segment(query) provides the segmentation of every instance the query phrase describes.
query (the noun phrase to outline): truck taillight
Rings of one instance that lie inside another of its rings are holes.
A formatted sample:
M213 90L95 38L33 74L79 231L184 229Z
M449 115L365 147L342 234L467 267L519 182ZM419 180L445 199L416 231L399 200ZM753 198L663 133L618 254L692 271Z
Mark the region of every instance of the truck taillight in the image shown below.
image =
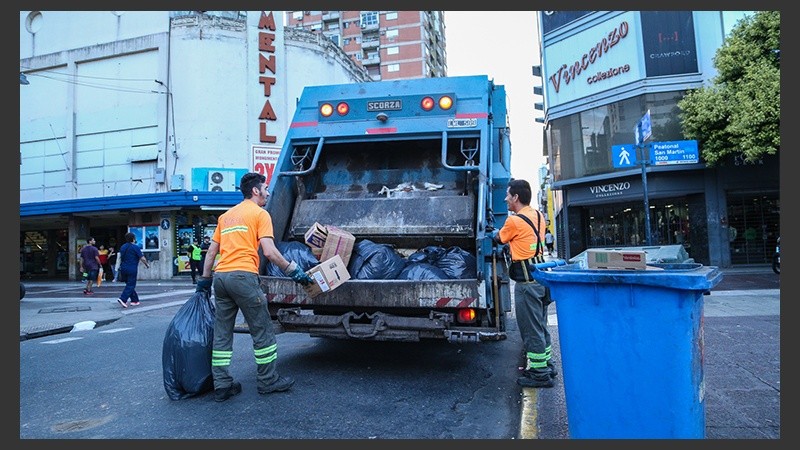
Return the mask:
M438 102L431 97L424 97L421 102L421 108L425 111L430 111L438 104L439 108L445 111L451 109L453 105L453 98L447 95L444 95L439 98Z
M439 100L439 107L444 110L449 110L452 106L453 105L453 101L451 97L449 96L442 96Z
M325 103L320 106L320 114L324 117L329 117L332 115L333 111L333 107L330 103Z
M471 323L475 322L476 318L476 313L474 309L470 308L465 308L463 309L459 309L457 313L457 321L460 323Z
M349 111L349 106L348 104L344 102L340 102L337 106L336 110L339 115L342 116L346 115Z

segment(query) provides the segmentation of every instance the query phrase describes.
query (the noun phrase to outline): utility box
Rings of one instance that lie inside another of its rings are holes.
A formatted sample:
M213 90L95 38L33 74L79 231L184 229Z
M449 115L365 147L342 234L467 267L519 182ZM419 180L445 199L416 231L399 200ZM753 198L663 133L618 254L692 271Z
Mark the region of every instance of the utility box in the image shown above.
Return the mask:
M171 176L170 181L170 191L184 191L184 174L176 174Z

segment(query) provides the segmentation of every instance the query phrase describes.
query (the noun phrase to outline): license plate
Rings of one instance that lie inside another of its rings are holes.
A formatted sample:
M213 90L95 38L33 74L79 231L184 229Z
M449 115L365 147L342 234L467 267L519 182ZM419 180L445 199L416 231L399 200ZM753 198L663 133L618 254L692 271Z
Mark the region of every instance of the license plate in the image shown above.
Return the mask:
M387 111L400 110L402 109L402 100L383 100L381 101L367 101L367 112Z

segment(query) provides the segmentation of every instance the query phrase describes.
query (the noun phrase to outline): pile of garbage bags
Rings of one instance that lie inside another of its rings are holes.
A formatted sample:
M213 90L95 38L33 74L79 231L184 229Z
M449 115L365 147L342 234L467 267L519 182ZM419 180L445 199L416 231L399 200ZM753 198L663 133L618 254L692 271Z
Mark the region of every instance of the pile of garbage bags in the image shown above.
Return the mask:
M367 239L355 242L347 269L352 279L371 280L431 280L468 279L477 277L477 261L473 254L456 246L445 248L441 246L428 246L418 250L406 258L396 251L392 245L380 244ZM313 254L310 248L302 242L289 241L287 242L277 242L276 246L286 259L296 262L306 272L320 263ZM282 270L263 257L259 273L268 276L285 277Z

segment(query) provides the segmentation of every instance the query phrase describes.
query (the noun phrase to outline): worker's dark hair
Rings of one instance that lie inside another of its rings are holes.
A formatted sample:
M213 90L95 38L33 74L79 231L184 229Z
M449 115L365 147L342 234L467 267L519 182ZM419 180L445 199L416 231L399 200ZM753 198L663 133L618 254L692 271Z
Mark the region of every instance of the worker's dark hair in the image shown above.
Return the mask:
M266 178L264 175L254 172L249 172L242 176L240 183L240 189L245 199L248 199L252 197L252 188L257 187L266 182Z
M511 179L508 184L508 191L510 195L518 195L520 202L524 205L529 205L531 201L532 195L530 184L526 180L520 179Z
M129 232L125 234L125 241L131 243L135 240L135 234L131 232Z

